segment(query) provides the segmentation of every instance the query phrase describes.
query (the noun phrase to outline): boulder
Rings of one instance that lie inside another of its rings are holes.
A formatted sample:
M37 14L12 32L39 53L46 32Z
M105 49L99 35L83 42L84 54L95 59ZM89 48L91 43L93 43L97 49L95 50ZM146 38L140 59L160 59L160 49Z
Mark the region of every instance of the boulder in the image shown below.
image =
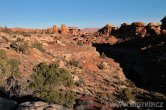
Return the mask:
M107 36L111 36L110 35L112 31L113 27L111 24L108 24L97 32L99 32L99 34L103 34Z
M68 33L68 29L66 25L64 24L62 24L61 27L61 34L65 34L64 35Z
M71 34L75 36L78 35L82 34L81 33L80 29L77 29L71 28L69 29L70 33Z
M18 106L16 110L70 110L66 108L56 104L49 104L44 102L38 101L40 102L28 102L22 103Z
M146 29L145 23L141 22L134 22L131 24L130 31L131 29L131 34L133 35L132 38L134 36L145 37L147 32Z
M131 37L130 26L130 25L126 23L122 23L124 24L121 24L120 28L116 29L117 30L113 29L112 35L116 36L120 38L130 38Z
M55 24L53 27L53 33L58 33L59 30L57 26Z
M112 37L108 38L108 40L107 40L109 44L111 44L112 45L117 43L118 41L118 39L114 36L110 36Z
M146 26L147 31L147 35L148 34L152 36L160 35L160 30L161 32L160 25L161 24L152 22L150 23Z
M8 99L0 97L0 110L14 110L16 108L17 104L18 103L13 100Z

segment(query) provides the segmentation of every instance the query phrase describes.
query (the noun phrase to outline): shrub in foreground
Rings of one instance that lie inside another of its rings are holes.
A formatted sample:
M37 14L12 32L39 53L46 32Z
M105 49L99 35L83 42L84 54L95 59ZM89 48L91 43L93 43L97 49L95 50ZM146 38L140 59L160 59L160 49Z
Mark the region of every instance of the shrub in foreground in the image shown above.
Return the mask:
M34 67L33 72L31 76L32 80L31 86L30 87L34 90L34 94L39 98L41 98L41 99L51 103L54 103L67 106L67 107L71 107L73 105L75 98L73 93L67 92L58 92L58 90L56 90L56 87L61 86L71 86L75 83L73 83L73 79L70 73L67 71L63 69L59 68L60 67L56 64L54 63L47 65L49 64L44 63L40 63Z

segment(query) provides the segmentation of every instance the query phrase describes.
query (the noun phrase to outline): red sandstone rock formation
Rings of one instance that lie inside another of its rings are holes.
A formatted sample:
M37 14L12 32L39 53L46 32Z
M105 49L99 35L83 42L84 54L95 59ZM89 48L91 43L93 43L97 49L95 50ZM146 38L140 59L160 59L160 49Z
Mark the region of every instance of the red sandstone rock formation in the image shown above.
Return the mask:
M160 35L160 30L161 32L160 25L161 24L152 22L150 23L146 26L147 31L147 35L148 34L152 36Z
M161 20L162 23L161 27L161 31L162 35L166 36L166 16Z
M133 22L131 25L131 31L132 35L136 36L145 37L146 33L147 33L145 23L141 22Z
M66 25L64 24L62 24L61 27L61 34L65 35L66 34L67 34L69 30L68 29Z
M97 32L101 33L99 34L103 34L107 36L111 36L110 35L112 31L113 27L111 24L108 24Z
M58 33L59 30L57 26L55 24L53 27L53 33Z

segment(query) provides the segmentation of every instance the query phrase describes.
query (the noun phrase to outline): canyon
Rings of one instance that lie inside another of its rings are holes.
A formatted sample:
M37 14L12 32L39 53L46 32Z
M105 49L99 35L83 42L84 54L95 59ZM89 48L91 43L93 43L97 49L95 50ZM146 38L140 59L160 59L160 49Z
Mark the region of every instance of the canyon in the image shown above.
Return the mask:
M148 109L152 110L156 110L161 108L145 107L139 107L113 106L112 103L117 104L120 102L134 104L138 102L163 102L161 109L165 110L166 94L166 25L166 16L161 21L161 23L155 23L153 22L146 24L142 22L134 22L130 24L124 23L119 27L115 27L111 24L108 24L101 29L95 28L90 28L80 29L76 27L68 27L64 24L59 27L55 25L53 27L46 29L34 29L16 28L0 27L0 79L1 77L0 86L0 110L119 110L123 109L140 110Z

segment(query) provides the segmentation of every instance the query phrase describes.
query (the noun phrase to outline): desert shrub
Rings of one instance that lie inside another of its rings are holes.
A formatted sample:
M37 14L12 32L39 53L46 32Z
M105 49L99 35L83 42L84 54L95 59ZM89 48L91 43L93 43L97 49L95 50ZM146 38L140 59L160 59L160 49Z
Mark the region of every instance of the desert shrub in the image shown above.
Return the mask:
M42 43L36 42L34 43L33 43L32 47L37 49L42 52L45 52L45 48L44 50Z
M22 39L20 38L18 38L17 41L14 42L10 44L10 47L14 49L14 50L18 52L23 52L21 53L25 54L29 53L30 49L30 48L29 44Z
M29 44L26 42L25 42L21 44L19 48L19 51L23 53L24 54L25 54L29 53L30 49Z
M19 76L19 68L20 62L17 61L19 60L14 59L10 59L7 61L10 66L12 76L17 77Z
M77 41L77 45L82 46L83 46L83 44L80 40L78 43Z
M71 86L75 83L73 83L73 79L69 72L63 69L59 68L60 67L56 64L54 63L47 65L49 64L44 63L40 63L33 68L33 72L31 76L32 80L32 83L30 84L30 88L32 88L37 96L38 97L46 101L51 103L55 103L63 105L66 105L67 107L71 107L71 105L73 105L75 98L73 94L69 93L60 93L56 91L55 92L55 87L63 85L66 86Z
M135 101L135 97L133 96L131 88L125 88L123 91L123 95L125 100L128 101Z
M81 79L74 84L77 84L75 85L79 87L86 84L85 83L85 82L83 78L79 78Z
M2 32L9 33L7 34L12 34L12 31L6 26L0 31Z
M5 50L0 49L0 59L6 59L7 57Z
M108 94L106 93L98 93L97 96L98 96L100 101L102 102L108 99Z
M75 102L75 94L70 92L66 92L52 91L43 91L43 93L42 91L40 95L39 93L39 97L45 101L50 103L54 103L59 104L65 106L69 108L72 108Z
M96 66L101 70L105 69L104 68L104 67L103 63L101 63Z
M63 69L59 68L60 67L56 64L52 64L48 65L45 63L41 63L37 65L36 65L33 70L33 72L31 76L33 80L32 87L40 89L49 89L49 87L52 87L60 85L71 86L73 84L73 80L72 77L69 72Z
M24 42L24 39L22 38L17 38L17 40L15 41L20 42Z
M78 100L77 103L79 105L93 105L94 101L93 103L93 100Z
M100 58L104 58L102 59L106 58L106 56L104 52L103 51L100 55Z
M27 32L21 32L20 34L24 36L25 37L30 37L30 34Z
M68 62L69 64L70 65L75 67L79 67L80 64L78 60L73 59Z
M131 80L127 79L126 81L129 87L133 88L137 87L135 85Z
M0 64L0 80L1 78L0 83L1 83L5 80L10 77L14 77L15 78L19 76L19 62L15 59L1 59Z

